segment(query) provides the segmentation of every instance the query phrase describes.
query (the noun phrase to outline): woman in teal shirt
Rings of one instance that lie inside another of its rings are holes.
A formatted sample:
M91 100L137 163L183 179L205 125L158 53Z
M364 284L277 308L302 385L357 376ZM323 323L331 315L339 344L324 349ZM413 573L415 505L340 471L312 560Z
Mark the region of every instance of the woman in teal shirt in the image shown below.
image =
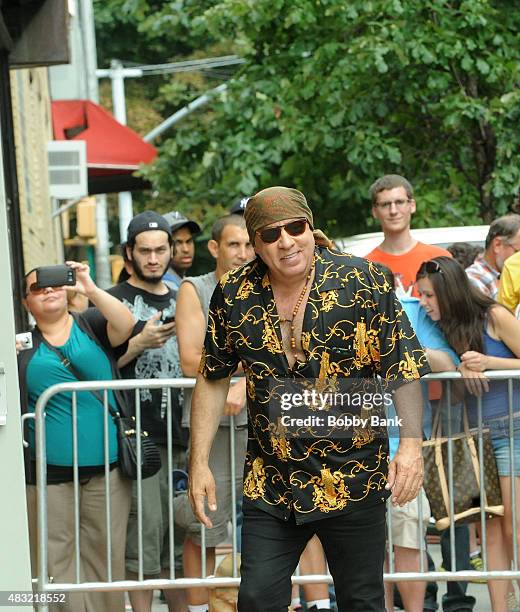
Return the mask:
M27 273L24 304L36 321L33 337L33 348L18 354L22 409L34 411L37 398L52 384L85 380L111 380L118 375L112 348L124 344L132 332L134 321L132 314L121 302L96 286L90 277L88 266L74 262L66 263L76 271L76 284L72 289L84 295L96 306L79 315L68 313L66 287L44 287L37 284L37 269ZM56 582L76 582L72 424L72 393L61 393L53 396L47 404L45 419L47 474L48 550L48 571ZM78 466L79 483L80 581L107 581L106 518L104 447L104 412L102 403L90 392L77 393ZM126 527L130 504L131 483L123 478L117 466L117 441L114 423L108 418L109 475L112 551L112 580L124 579L124 560ZM124 610L124 601L122 592L70 593L66 606L60 604L60 610L108 612ZM37 532L34 431L29 430L30 460L27 466L27 495L33 571L36 572ZM107 398L112 407L119 408L123 400L110 391ZM63 364L59 352L71 362L72 370Z

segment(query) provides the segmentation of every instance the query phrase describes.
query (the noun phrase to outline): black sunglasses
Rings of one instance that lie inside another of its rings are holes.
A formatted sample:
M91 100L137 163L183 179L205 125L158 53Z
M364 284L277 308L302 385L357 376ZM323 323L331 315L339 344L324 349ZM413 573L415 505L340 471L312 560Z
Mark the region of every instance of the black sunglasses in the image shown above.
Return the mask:
M297 219L299 220L292 221L284 225L259 230L258 233L262 241L269 244L275 242L280 238L282 229L284 229L290 236L298 236L304 233L307 223L307 219Z
M44 293L47 288L48 287L42 287L37 284L37 282L31 283L28 289L28 292L35 295L39 295L43 293Z
M418 277L428 274L443 273L442 269L439 263L435 261L431 260L422 263L418 271L417 276Z

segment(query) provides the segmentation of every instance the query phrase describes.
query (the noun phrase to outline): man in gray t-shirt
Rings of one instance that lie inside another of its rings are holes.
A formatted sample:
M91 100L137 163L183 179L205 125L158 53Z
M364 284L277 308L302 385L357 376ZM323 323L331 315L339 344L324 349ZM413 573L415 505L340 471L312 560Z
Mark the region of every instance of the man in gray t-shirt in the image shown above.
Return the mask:
M208 244L208 249L217 262L215 271L201 276L184 278L177 297L176 323L182 370L185 376L195 377L198 371L206 330L210 299L219 279L227 272L243 265L255 257L242 215L231 214L217 220L212 229L212 238ZM213 573L215 562L215 547L227 537L227 525L232 515L231 494L230 442L230 415L235 416L236 471L234 476L237 490L241 489L243 467L247 443L247 415L245 410L246 392L245 377L230 388L226 404L226 415L222 419L210 455L210 463L216 482L217 510L210 515L214 527L206 532L207 560L207 574ZM200 524L193 513L187 495L182 495L175 498L175 520L187 531L184 547L184 574L185 578L201 576ZM188 589L188 605L193 606L208 606L208 590L203 588ZM191 399L191 391L186 393L182 425L189 425L189 414Z

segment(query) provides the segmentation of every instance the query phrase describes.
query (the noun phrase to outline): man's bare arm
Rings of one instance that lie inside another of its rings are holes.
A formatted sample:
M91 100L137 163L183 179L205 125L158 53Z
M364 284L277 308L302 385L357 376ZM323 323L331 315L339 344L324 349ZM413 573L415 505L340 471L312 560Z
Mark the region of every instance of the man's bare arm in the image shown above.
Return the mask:
M213 527L211 521L205 512L204 501L207 496L209 509L214 512L216 508L215 482L209 467L209 455L214 438L224 411L229 384L229 378L214 380L208 380L199 373L191 402L189 486L189 496L193 510L199 521L205 524L209 528Z
M206 321L198 295L193 285L189 282L183 282L177 296L176 312L177 334L181 364L184 375L188 377L195 377L197 374L203 348L206 329Z
M425 351L431 370L434 372L455 371L456 370L456 366L451 357L446 351L435 349L430 349L426 348Z
M175 322L162 325L158 325L162 313L159 311L147 321L141 332L130 339L128 343L128 347L126 353L120 357L117 364L120 369L135 359L144 351L148 349L159 348L163 346L171 336L175 334Z
M422 432L422 413L423 399L420 381L416 380L402 385L395 391L394 400L397 414L400 420L400 443L396 454L389 467L387 489L392 489L392 500L395 505L403 505L417 496L423 481Z
M191 282L185 282L181 286L178 294L176 312L177 330L181 367L185 376L192 377L197 377L207 325L198 294ZM224 413L228 415L236 415L244 408L246 395L246 386L245 378L230 387ZM241 365L237 371L241 370Z

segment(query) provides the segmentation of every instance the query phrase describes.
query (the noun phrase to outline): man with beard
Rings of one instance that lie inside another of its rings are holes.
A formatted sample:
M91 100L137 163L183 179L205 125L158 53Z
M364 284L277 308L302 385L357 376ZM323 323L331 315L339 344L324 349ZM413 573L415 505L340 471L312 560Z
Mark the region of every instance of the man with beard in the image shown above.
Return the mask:
M120 300L131 310L137 323L127 351L118 362L123 377L131 379L177 378L182 376L175 333L175 300L173 292L162 280L171 260L172 240L170 225L162 216L152 211L146 211L135 216L129 223L126 250L132 270L128 280L111 288L109 292ZM146 578L168 577L169 573L168 500L168 474L166 414L168 390L140 389L141 425L161 450L162 467L158 474L142 481L143 570ZM138 516L136 486L134 486L127 536L126 565L128 579L137 579L139 565L138 552ZM181 425L181 408L178 392L172 391L173 468L184 468L186 441ZM134 611L151 611L153 590L130 592L130 599ZM174 610L180 596L172 590L165 590L169 611ZM183 534L175 534L181 538Z

